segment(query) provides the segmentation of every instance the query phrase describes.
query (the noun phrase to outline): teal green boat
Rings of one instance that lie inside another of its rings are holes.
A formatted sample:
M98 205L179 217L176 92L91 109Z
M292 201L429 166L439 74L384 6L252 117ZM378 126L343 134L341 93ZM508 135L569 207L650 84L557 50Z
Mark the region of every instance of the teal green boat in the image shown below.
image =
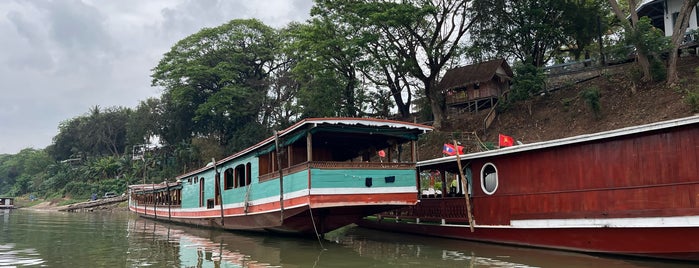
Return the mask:
M159 184L142 184L129 186L129 209L141 216L195 225L235 230L257 230L290 233L321 234L357 221L364 216L415 204L417 200L416 141L420 135L433 129L428 126L398 121L366 118L313 118L303 120L247 149L220 160L215 160L204 167Z

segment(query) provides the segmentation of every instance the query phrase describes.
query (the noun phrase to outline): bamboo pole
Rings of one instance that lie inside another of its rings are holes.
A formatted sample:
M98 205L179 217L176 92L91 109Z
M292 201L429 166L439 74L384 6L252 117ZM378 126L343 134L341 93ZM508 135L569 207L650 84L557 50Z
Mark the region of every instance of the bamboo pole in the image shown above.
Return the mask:
M464 190L464 195L466 204L466 208L468 219L470 230L472 232L474 232L474 228L473 217L471 209L469 191L468 182L467 184L467 179L464 175L462 167L457 141L453 140L454 147L456 150L456 158L459 171L459 173L462 179L461 184L462 182L462 187Z
M223 202L222 197L222 190L220 180L220 175L218 171L216 166L216 162L215 158L212 158L213 167L215 172L214 179L215 183L215 187L217 187L218 193L217 197L216 195L214 199L219 201L220 209L221 225L225 227L224 218Z
M275 138L275 145L276 155L277 167L279 172L280 190L280 223L283 223L284 219L284 202L283 197L284 193L283 188L283 172L281 164L281 161L280 157L281 153L279 146L280 146L279 141L279 136L277 131L274 132Z

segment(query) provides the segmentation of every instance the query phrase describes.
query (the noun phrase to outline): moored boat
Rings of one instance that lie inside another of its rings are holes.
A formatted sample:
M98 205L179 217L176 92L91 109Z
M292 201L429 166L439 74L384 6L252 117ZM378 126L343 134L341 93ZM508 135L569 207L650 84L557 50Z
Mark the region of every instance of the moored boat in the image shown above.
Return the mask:
M181 175L170 182L129 186L129 209L142 216L196 225L237 230L260 230L296 233L324 233L354 222L364 216L403 206L413 205L417 202L416 173L416 141L419 135L432 129L427 126L397 121L362 118L320 118L304 120L249 148L223 159L209 163L206 167Z
M419 187L422 193L418 205L378 214L359 221L360 226L384 230L460 239L596 253L614 254L699 261L699 192L699 116L680 119L549 141L520 145L494 150L428 160L417 163L420 176ZM473 218L473 231L470 231L469 212ZM466 199L471 203L471 210L467 210Z
M0 197L0 209L13 209L15 208L14 203L14 198L8 197Z

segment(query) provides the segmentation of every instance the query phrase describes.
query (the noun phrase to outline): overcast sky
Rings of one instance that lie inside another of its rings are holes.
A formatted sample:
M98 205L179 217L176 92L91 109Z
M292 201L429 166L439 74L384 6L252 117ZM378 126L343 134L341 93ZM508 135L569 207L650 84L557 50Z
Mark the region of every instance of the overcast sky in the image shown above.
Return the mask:
M15 154L25 148L42 149L51 144L52 139L57 133L59 123L85 114L95 105L104 108L115 106L135 108L141 100L159 96L162 89L150 87L150 71L167 51L178 41L206 27L214 27L234 19L257 18L273 28L280 28L292 21L304 21L308 18L312 0L66 0L1 0L0 5L0 154Z

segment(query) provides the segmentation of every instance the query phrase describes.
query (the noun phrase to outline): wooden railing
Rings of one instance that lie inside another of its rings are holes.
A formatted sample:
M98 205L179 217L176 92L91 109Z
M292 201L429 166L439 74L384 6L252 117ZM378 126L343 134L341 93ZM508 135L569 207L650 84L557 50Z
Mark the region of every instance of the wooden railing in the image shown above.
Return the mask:
M403 163L381 162L345 162L323 161L312 161L299 164L283 169L281 174L286 175L296 173L300 171L313 168L322 169L386 169L384 170L393 169L416 169L415 163ZM279 171L275 171L270 173L259 175L259 181L262 182L274 179L279 177Z
M440 221L443 219L448 222L459 223L468 222L464 197L454 197L452 198L433 198L435 199L426 198L420 199L420 202L414 206L410 206L395 210L386 212L379 214L382 217L408 219L415 219L419 218L422 221Z

